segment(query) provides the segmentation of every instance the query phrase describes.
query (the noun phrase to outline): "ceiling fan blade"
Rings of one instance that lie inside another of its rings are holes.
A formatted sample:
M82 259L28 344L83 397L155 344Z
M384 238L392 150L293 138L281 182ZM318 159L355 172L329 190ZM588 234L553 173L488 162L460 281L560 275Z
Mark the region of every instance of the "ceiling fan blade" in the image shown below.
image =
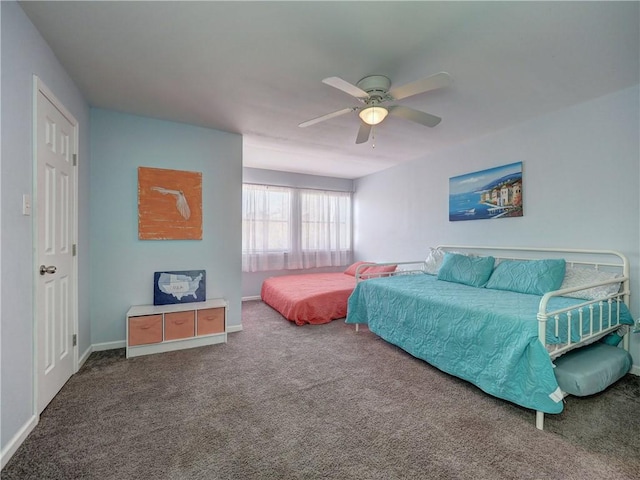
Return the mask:
M356 140L356 144L360 144L365 143L368 141L371 130L371 125L366 124L365 122L361 122L361 123L357 136Z
M390 114L398 117L413 121L429 127L434 127L441 122L441 118L433 115L404 106L399 105L388 107L388 109Z
M396 100L404 99L411 96L447 86L451 84L453 80L449 74L445 72L440 72L420 80L403 85L396 88L392 88L388 93Z
M307 121L300 123L298 127L307 127L326 120L348 113L354 111L357 107L349 107L327 114L323 115Z
M363 90L356 86L338 77L329 77L322 80L322 82L333 87L338 89L352 96L362 100L369 98L369 94Z

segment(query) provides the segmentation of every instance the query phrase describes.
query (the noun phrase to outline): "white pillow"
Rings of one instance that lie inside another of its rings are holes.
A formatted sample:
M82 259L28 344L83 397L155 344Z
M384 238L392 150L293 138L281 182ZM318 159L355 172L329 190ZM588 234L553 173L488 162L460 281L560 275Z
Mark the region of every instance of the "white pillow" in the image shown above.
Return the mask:
M425 273L432 275L437 275L441 265L444 258L445 252L441 249L430 247L428 256L425 261Z
M425 261L425 266L424 270L426 274L437 275L441 266L446 252L438 248L430 247L428 256ZM466 255L468 254L460 252L454 251L448 252L458 254Z
M567 266L564 279L560 289L572 288L618 278L622 275L616 273L597 270L590 268L582 268ZM621 282L618 282L591 288L587 290L575 291L564 296L588 300L593 300L617 293L620 288Z

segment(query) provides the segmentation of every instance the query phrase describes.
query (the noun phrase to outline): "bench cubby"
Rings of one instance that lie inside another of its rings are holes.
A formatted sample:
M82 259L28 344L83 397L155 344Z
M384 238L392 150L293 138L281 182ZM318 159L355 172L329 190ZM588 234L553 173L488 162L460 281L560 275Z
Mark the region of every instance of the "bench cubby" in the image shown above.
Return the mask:
M166 305L142 305L132 306L127 313L126 320L126 358L149 354L159 353L220 343L227 343L227 329L226 320L227 302L223 299L212 299L201 302Z

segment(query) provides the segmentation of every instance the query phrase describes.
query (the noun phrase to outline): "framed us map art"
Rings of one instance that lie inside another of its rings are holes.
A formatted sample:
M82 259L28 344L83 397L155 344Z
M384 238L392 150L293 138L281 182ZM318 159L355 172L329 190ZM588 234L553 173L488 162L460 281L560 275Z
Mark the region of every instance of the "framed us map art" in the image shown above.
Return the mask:
M154 272L154 305L162 305L184 303L202 302L206 300L206 272L203 270L191 270L187 271L174 271Z
M202 240L202 173L196 172L174 170L143 167L138 167L138 239L143 240Z

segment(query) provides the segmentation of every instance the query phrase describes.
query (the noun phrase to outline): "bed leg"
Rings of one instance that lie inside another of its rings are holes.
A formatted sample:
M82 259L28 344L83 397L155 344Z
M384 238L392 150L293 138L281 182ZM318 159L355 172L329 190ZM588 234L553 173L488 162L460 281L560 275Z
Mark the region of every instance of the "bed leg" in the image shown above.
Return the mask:
M355 331L358 332L359 330L359 324L355 324Z
M540 411L536 411L536 428L540 430L544 430L544 412Z

